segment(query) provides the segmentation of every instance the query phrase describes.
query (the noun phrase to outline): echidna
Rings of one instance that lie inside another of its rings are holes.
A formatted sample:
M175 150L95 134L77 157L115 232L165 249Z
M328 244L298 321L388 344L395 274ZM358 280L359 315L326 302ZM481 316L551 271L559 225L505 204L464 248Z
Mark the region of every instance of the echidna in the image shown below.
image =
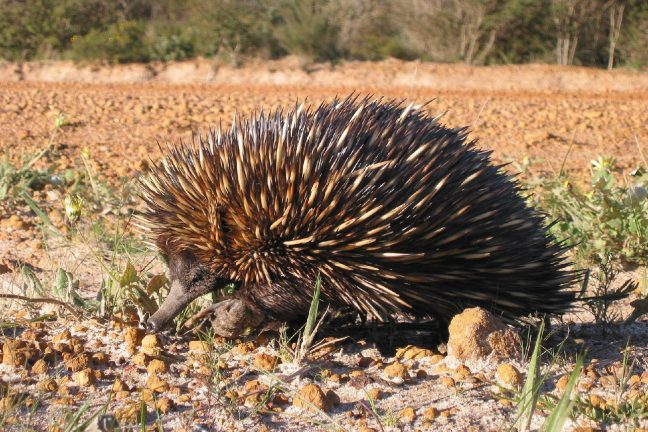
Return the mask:
M147 208L140 217L151 239L169 263L171 291L160 309L149 320L150 329L160 329L196 297L234 282L237 288L234 299L217 304L216 313L235 315L228 329L220 329L228 337L240 332L243 324L258 324L265 318L289 320L307 315L317 277L321 277L321 299L334 307L351 306L361 317L383 321L402 314L445 321L467 306L482 306L512 321L533 312L556 314L566 311L575 297L568 288L577 277L564 256L565 249L548 233L541 214L527 206L517 182L490 161L490 153L476 148L474 141L467 141L467 129L448 129L418 109L395 102L353 97L343 100L266 115L262 112L247 121L235 120L230 129L196 137L191 145L175 145L142 181L142 196Z

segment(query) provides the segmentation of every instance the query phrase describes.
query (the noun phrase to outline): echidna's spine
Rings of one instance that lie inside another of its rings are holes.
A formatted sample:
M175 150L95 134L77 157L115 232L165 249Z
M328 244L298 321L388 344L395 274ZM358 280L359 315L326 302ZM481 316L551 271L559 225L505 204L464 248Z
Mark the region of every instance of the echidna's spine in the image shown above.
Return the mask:
M518 184L490 161L489 153L476 149L474 141L468 141L466 129L446 129L411 105L404 108L397 103L351 98L322 104L315 108L300 106L289 112L262 113L251 120L236 120L230 129L197 137L191 145L174 147L143 182L143 198L147 208L141 218L155 244L167 255L188 250L220 278L238 282L242 295L270 314L304 313L317 276L323 277L322 296L332 304L349 305L368 318L385 319L398 313L447 318L465 306L481 305L512 319L534 312L561 313L569 307L575 295L567 289L577 277L564 257L564 250L548 233L541 214L526 206Z

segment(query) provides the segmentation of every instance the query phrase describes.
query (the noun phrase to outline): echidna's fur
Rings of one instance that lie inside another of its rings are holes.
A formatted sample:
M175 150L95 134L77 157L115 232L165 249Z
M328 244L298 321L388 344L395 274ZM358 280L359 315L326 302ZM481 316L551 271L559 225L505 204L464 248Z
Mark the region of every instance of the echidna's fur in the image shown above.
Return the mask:
M363 317L384 320L401 313L446 320L466 306L479 305L513 320L532 312L559 313L567 310L575 295L566 288L576 280L563 256L564 249L547 233L541 214L527 207L516 182L489 161L489 153L476 149L473 142L466 142L466 129L447 129L415 108L368 99L350 98L309 108L302 106L286 113L260 114L246 121L235 120L230 130L196 138L191 146L175 146L143 181L144 225L156 246L171 260L178 256L171 278L181 279L179 290L191 293L180 303L231 281L238 284L237 296L249 306L274 318L287 319L306 314L316 279L321 275L323 300L337 306L350 305Z

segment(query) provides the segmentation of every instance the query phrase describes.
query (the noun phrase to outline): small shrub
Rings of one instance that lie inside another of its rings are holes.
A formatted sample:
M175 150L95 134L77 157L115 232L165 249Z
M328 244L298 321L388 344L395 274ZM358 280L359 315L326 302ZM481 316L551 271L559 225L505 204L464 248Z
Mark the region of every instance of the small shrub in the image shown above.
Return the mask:
M221 0L206 0L195 4L188 19L183 25L183 34L192 41L196 54L206 56L218 56L234 63L238 63L240 56L247 55L266 56L277 51L276 43L271 33L272 10L261 0L239 0L235 1Z
M348 3L340 15L342 19L339 23L341 28L339 45L343 55L354 59L365 60L379 60L390 57L412 60L422 54L414 48L406 33L403 20L395 18L400 15L396 12L399 8L396 3L388 4L378 8L373 7L367 2L362 1L357 3Z
M21 202L25 194L30 195L32 190L40 190L47 184L59 184L63 181L54 173L55 166L50 166L44 169L36 169L32 166L49 152L49 146L31 157L27 157L20 166L11 162L8 150L5 150L0 162L0 202L7 200L11 203Z
M408 60L412 60L417 57L417 53L411 49L397 36L366 35L362 40L358 41L349 47L349 57L354 59L375 61L384 59L390 57Z
M596 322L605 326L622 318L612 307L613 303L626 297L637 289L637 284L629 280L618 286L615 282L621 270L641 266L645 274L648 263L648 175L642 166L630 173L624 185L617 181L617 171L614 159L601 157L591 163L591 180L589 189L583 190L563 173L551 179L541 179L540 205L549 211L551 218L557 219L550 229L560 240L573 245L574 258L578 266L588 270L583 287L584 305L593 315Z
M619 184L616 176L617 172L615 160L602 157L592 162L590 190L582 191L573 181L563 174L553 179L545 180L544 190L541 195L541 203L558 222L553 227L554 233L561 239L575 244L576 257L581 263L599 265L607 260L618 261L627 266L646 266L648 262L648 174L643 166L629 173L626 185Z
M105 30L94 29L84 36L76 36L72 38L72 44L71 55L74 59L81 60L105 60L111 63L122 63L143 61L147 61L149 58L147 47L145 41L145 25L136 21L121 21L111 25Z
M94 28L100 28L109 22L113 22L117 8L117 2L106 2L102 0L2 0L0 4L0 58L11 60L27 60L35 58L55 58L70 47L71 39L74 35L84 35Z
M625 281L620 287L613 287L613 283L616 279L618 275L618 271L613 261L608 257L599 263L598 267L591 272L591 276L586 278L586 282L590 280L594 281L593 287L590 291L591 296L586 298L584 302L584 306L593 315L595 322L603 325L603 332L605 333L606 327L613 322L621 320L621 314L611 306L616 302L626 297L637 289L637 284L630 280ZM586 292L588 283L586 283L584 287Z
M339 57L339 27L333 13L337 6L335 1L295 0L285 0L278 11L282 23L275 28L275 36L279 42L288 52L299 55L311 60L318 61L334 60Z
M182 35L178 33L175 34L163 35L157 38L152 44L150 56L151 60L168 61L176 61L188 59L193 57L195 53L193 43Z

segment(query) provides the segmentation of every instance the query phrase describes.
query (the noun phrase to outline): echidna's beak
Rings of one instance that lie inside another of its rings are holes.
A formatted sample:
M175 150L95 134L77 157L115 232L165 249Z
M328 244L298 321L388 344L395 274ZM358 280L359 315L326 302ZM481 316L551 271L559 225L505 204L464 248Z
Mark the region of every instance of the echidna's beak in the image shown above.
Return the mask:
M194 298L187 291L178 280L173 280L171 284L170 290L168 295L163 303L160 307L147 321L147 329L152 332L156 332L161 330L175 318Z

